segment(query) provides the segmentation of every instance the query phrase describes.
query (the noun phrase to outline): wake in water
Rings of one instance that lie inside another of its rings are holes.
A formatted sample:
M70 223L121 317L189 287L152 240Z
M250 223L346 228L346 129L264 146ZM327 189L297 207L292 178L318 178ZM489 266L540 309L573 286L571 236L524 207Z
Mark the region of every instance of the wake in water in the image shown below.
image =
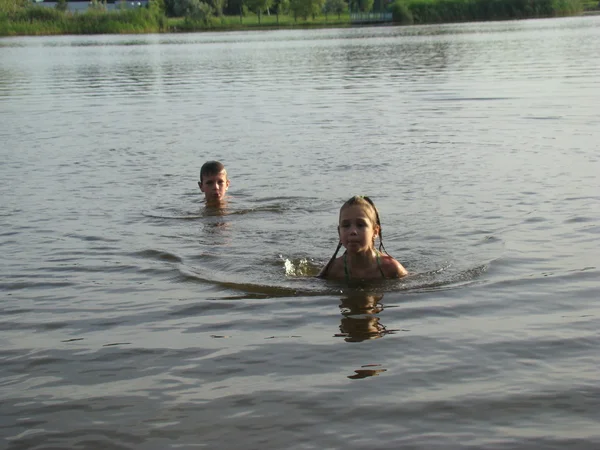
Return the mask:
M148 211L142 213L145 217L159 219L182 220L192 220L201 219L209 217L222 216L230 216L243 215L260 212L273 212L277 213L282 211L277 208L271 208L267 207L235 210L228 209L204 208L197 212L192 211L188 212L184 211L174 211L170 213L165 213L158 211Z
M238 292L242 295L264 298L298 296L339 295L366 289L376 293L455 289L483 281L484 274L502 251L504 241L488 234L476 242L471 240L474 235L461 236L461 241L468 244L461 248L459 243L443 246L436 242L435 247L404 251L409 258L403 262L409 271L409 275L399 279L365 281L355 280L350 282L326 280L315 278L326 262L311 257L310 253L324 241L315 240L313 228L294 223L295 228L289 226L290 214L297 221L307 215L314 217L321 214L329 216L329 205L320 206L310 199L288 198L268 198L249 201L236 210L230 202L227 208L207 208L200 206L196 212L187 212L173 208L160 209L143 216L162 221L159 226L170 234L174 233L172 220L188 220L201 222L200 228L194 223L178 225L174 250L148 250L140 252L138 256L171 263L178 281L205 284ZM272 246L289 246L290 242L303 249L302 255L266 254Z
M271 213L280 214L284 213L290 209L290 205L285 203L293 199L286 198L260 199L245 203L244 207L240 207L238 203L230 198L225 205L217 207L204 205L204 203L200 203L196 209L190 210L185 205L180 208L169 206L155 208L157 209L142 212L142 215L149 218L175 220L191 220L200 219L218 216L237 216L255 213ZM194 194L193 196L196 201L198 195ZM190 200L186 198L186 203Z
M365 282L355 281L350 284L344 282L323 280L316 277L321 265L305 258L293 259L284 258L279 267L283 276L280 281L275 275L268 281L262 283L251 280L240 280L240 277L181 264L178 268L181 281L213 284L217 286L243 292L254 297L258 296L266 298L273 297L337 295L341 294L365 291L380 293L406 291L455 289L478 282L487 269L488 265L484 264L458 271L452 271L451 265L427 272L416 273L400 279L392 280L381 280Z

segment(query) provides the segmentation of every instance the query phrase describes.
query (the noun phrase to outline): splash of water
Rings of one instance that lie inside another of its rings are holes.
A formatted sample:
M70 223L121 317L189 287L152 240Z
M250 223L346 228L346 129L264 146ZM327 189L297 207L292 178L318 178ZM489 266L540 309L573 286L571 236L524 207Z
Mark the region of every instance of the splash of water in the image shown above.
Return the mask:
M286 276L293 277L299 277L314 276L318 272L318 268L306 258L302 258L293 260L280 256L284 262L284 267Z

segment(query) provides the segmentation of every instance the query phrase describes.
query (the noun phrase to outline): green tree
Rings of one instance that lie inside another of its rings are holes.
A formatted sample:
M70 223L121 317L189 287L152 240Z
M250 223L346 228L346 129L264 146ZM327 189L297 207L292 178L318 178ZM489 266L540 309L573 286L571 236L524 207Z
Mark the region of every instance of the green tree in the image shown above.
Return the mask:
M365 12L369 12L372 10L374 2L374 0L359 0L358 2L360 11Z
M261 17L263 12L272 6L273 0L246 0L245 2L249 9L255 12L258 16L258 21L260 25L261 22Z
M211 0L213 10L215 15L219 17L223 16L223 11L227 5L227 0Z
M279 24L279 16L282 14L286 14L289 12L290 8L290 0L275 0L274 5L275 11L277 18L277 24Z
M165 6L165 11L167 16L176 17L182 17L186 15L188 4L188 0L164 0Z
M317 15L321 14L324 8L325 2L327 0L311 0L311 13L313 20L315 19Z
M191 0L165 0L165 4L167 15L177 17L181 17L188 16L189 14Z
M345 0L325 0L325 4L323 9L326 15L330 13L338 14L338 18L340 18L342 13L346 10L347 6Z
M166 10L166 5L164 0L149 0L148 7L152 12L159 14L165 14Z
M187 20L191 20L195 22L202 22L207 25L213 14L213 8L208 4L199 0L186 0L185 12L184 14Z
M314 20L316 15L320 14L323 9L324 4L326 0L290 0L290 10L294 17L295 22L298 17L302 17L305 21L308 20L308 16L312 16Z
M305 20L307 20L310 13L310 3L309 5L310 0L290 0L290 10L296 22L298 17L302 17Z
M68 5L67 0L57 0L55 7L58 11L65 12L68 10Z
M406 25L414 23L414 19L411 11L407 5L404 0L395 0L391 7L393 22Z

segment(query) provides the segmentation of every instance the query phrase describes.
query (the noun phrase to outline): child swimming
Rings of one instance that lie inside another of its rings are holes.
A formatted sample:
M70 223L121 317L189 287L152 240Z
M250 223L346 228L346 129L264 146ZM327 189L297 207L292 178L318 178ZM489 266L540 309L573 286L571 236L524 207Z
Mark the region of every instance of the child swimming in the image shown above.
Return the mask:
M399 278L409 274L401 264L388 254L383 245L381 234L381 225L378 211L371 199L365 196L354 196L344 203L340 209L338 230L339 242L333 255L325 267L319 273L318 277L330 279L344 279L348 281L355 279L367 280ZM341 257L336 258L338 251L342 245L346 250ZM375 250L375 241L378 236L380 241L379 250Z
M230 183L226 170L223 164L218 161L208 161L201 166L200 175L200 181L197 183L201 191L205 196L205 202L207 206L222 206L225 201L225 195L229 187Z

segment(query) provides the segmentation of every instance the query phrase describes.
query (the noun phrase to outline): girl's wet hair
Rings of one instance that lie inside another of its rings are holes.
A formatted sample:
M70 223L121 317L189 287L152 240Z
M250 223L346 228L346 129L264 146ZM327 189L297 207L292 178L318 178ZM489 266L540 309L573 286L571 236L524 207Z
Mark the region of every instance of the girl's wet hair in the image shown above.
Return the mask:
M375 222L379 227L379 239L380 241L378 250L381 252L384 252L389 255L383 244L382 237L382 230L379 213L373 201L367 196L353 196L348 200L344 203L340 209L340 213L347 207L355 205L367 205L374 212ZM335 259L342 245L341 241L340 239L333 255L325 267L318 276L325 277L331 265Z

